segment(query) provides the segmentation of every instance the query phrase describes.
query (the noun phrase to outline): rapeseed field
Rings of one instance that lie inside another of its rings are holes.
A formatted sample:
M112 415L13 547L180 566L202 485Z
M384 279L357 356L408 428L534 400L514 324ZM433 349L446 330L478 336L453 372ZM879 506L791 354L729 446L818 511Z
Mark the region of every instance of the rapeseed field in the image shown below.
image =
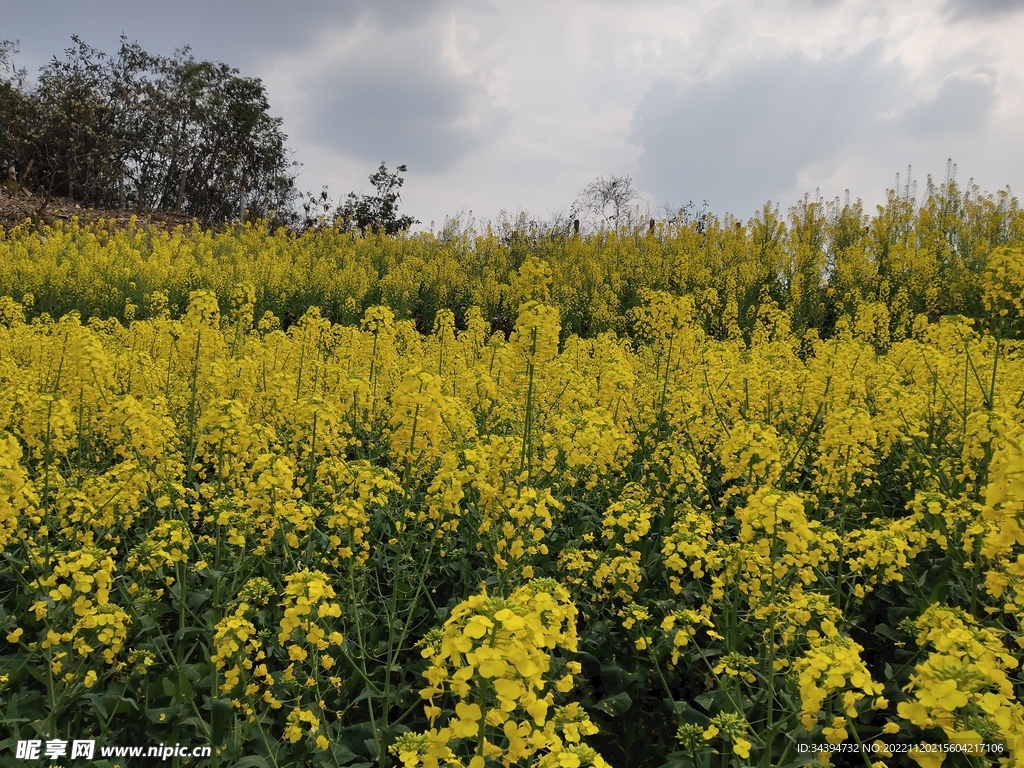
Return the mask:
M917 219L912 249L893 238L884 252L903 266L879 267L878 221L855 225L832 265L797 230L843 232L838 219L806 209L786 228L766 211L754 224L504 242L492 232L469 249L465 235L359 239L320 231L298 237L250 225L218 234L72 224L5 232L0 245L0 472L0 720L10 765L16 740L92 738L117 743L210 744L216 766L583 766L1018 765L1024 758L1024 626L1024 252L1011 242L1020 214L1000 233L977 226L968 264L951 244L919 247L929 221ZM723 242L777 259L770 264L729 257ZM756 252L756 234L777 239Z

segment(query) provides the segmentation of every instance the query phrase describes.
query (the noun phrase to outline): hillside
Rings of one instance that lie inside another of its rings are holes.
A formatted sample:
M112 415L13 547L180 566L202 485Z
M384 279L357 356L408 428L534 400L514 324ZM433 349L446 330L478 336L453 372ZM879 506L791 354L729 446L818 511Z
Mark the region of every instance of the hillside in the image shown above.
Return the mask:
M142 212L126 209L113 209L84 207L75 201L64 198L52 198L48 200L37 196L16 196L0 195L0 226L9 229L21 224L28 220L44 224L53 224L59 221L68 221L75 217L84 222L88 221L105 220L112 227L125 227L133 217L140 221L170 228L183 224L190 224L194 218L179 213L160 211Z

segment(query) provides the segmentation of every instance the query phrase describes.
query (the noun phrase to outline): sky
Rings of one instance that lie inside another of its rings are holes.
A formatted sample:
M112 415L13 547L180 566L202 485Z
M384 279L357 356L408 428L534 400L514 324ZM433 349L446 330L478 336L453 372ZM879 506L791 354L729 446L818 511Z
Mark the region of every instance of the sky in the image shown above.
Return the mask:
M367 177L382 163L407 166L400 210L421 220L418 229L440 228L452 214L492 221L503 211L544 220L568 212L579 192L598 177L631 177L641 211L655 213L692 203L745 220L770 200L784 212L805 195L862 198L869 212L909 169L923 191L928 174L940 183L952 158L961 184L973 178L983 191L1024 191L1024 58L1011 41L1024 39L1024 0L728 0L721 2L574 0L288 0L179 0L173 3L132 0L0 0L0 39L20 40L17 62L34 74L78 35L95 48L114 53L122 33L152 53L167 54L189 44L197 58L224 62L266 83L272 113L280 117L300 168L299 189L317 191L326 184L335 198L373 191Z

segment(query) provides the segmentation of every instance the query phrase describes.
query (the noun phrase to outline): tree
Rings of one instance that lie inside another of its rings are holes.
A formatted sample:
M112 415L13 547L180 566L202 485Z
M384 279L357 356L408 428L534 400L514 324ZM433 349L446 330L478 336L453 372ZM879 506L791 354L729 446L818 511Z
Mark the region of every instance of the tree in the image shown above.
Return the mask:
M7 169L12 166L16 169L15 174L29 166L30 160L26 140L26 125L32 121L33 107L32 101L24 94L24 86L27 76L26 70L17 68L12 58L18 53L16 41L0 40L0 171L6 175Z
M97 205L110 205L106 190L116 183L119 175L117 165L124 138L119 119L121 95L112 85L120 61L112 61L101 52L87 45L77 36L72 38L74 46L65 50L65 60L55 58L41 70L38 82L27 94L35 106L26 139L36 170L37 182L48 194L66 197Z
M4 98L0 113L0 160L23 171L22 179L53 195L68 197L99 207L131 207L143 210L176 210L210 221L224 221L245 215L262 216L287 208L294 196L295 163L290 160L280 119L270 116L265 87L259 79L243 77L227 64L195 60L186 46L170 58L152 55L122 36L119 52L110 57L74 37L62 60L55 57L41 72L37 84L25 90L14 88L10 76L0 78ZM12 44L0 45L0 75L14 71L9 63Z
M399 191L405 180L398 174L407 172L407 165L399 165L394 173L389 172L383 160L377 171L369 176L369 180L376 190L376 195L358 195L354 192L350 192L345 202L337 207L334 217L335 226L344 231L358 231L364 234L368 231L381 232L391 235L406 231L419 221L408 215L398 217L397 206L400 199Z
M631 176L612 176L607 179L601 176L591 183L580 192L570 211L570 219L581 213L590 213L603 222L616 226L631 201L638 197L632 186Z
M280 118L270 117L265 89L260 79L239 77L238 71L222 63L196 61L187 48L177 52L173 60L161 62L162 79L152 85L150 118L140 123L146 138L132 143L138 153L129 166L140 199L153 208L183 210L189 213L203 210L210 219L228 219L248 213L258 216L285 209L294 195L294 164L289 159Z
M22 88L28 72L23 68L19 69L15 66L14 58L19 52L18 41L0 40L0 86L7 85L16 90Z

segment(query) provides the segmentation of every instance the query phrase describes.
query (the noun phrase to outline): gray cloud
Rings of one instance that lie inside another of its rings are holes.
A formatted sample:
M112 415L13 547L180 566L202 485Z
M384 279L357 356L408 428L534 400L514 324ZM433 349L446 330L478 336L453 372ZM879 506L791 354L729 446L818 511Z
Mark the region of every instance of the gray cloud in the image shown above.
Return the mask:
M416 170L437 170L447 166L474 143L474 132L454 125L467 114L475 85L449 74L439 65L438 50L429 51L427 62L418 50L395 50L393 42L426 24L453 0L288 0L252 0L246 4L185 0L172 4L143 5L133 0L98 0L71 4L59 14L42 14L32 4L0 0L0 18L4 19L4 37L21 39L17 64L26 66L31 76L71 44L70 36L77 33L85 42L109 54L116 51L121 32L153 53L167 54L188 44L198 58L224 61L248 76L259 75L275 56L297 56L297 60L329 32L342 36L356 27L371 29L379 46L367 44L333 71L296 72L295 81L307 87L318 107L305 125L291 117L285 130L290 134L308 133L314 142L375 161L403 157Z
M997 17L1024 9L1024 0L947 0L943 9L955 20L966 20L980 17L985 18Z
M714 210L745 216L796 183L798 170L829 159L852 138L877 133L885 119L880 115L896 101L907 79L900 66L882 62L880 49L876 45L841 61L814 61L799 57L749 64L715 81L704 80L682 90L664 79L653 86L635 109L631 139L643 148L638 181L660 199L709 201Z
M296 135L305 141L371 162L408 163L412 172L437 173L446 170L486 139L492 138L501 130L500 115L476 73L455 73L444 60L437 36L413 33L391 41L373 36L365 38L309 81L308 91L314 103Z
M251 0L244 4L203 0L180 0L174 3L150 4L129 0L95 0L63 4L58 12L41 13L39 5L15 0L0 0L0 16L3 20L3 37L21 40L22 62L29 66L31 74L70 45L71 34L77 34L94 47L112 54L122 33L153 53L168 54L180 46L191 45L198 58L224 61L250 75L271 55L303 49L326 28L348 26L363 18L391 31L418 25L447 4L447 0L306 0Z
M980 72L967 77L952 76L942 84L934 98L914 105L905 112L902 119L912 136L923 139L944 136L969 134L982 128L986 125L996 101L994 77Z

